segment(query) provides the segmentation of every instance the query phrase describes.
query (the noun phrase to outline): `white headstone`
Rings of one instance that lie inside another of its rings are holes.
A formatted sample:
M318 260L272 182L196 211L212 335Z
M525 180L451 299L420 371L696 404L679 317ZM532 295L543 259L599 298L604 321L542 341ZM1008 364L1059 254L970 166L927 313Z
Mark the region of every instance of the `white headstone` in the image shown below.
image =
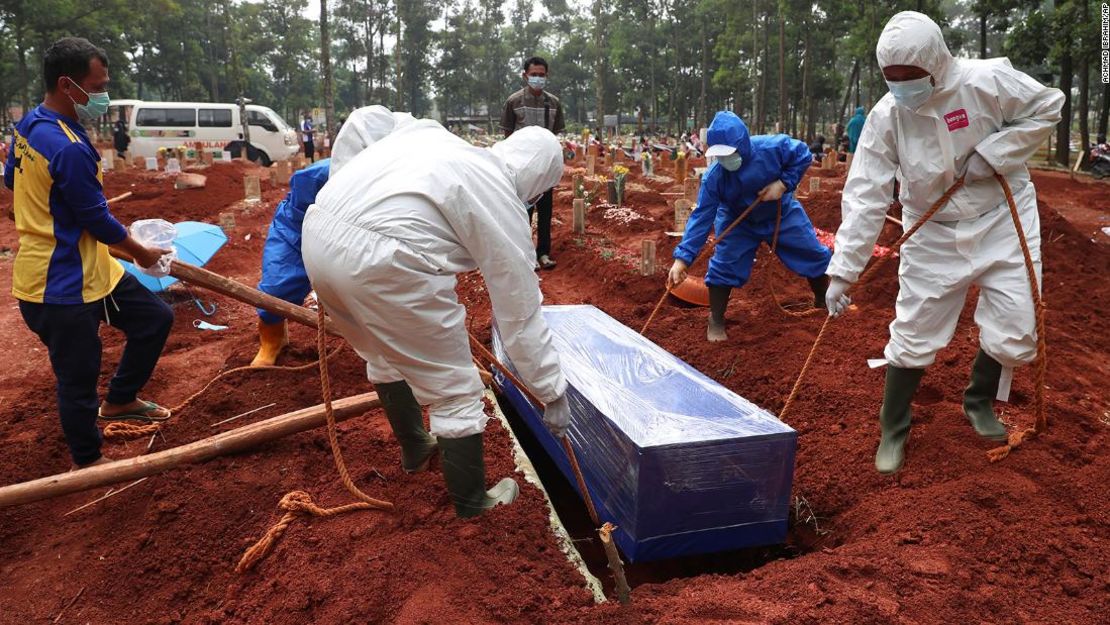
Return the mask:
M232 162L232 157L231 152L224 150L221 154L221 162Z
M166 163L165 171L168 173L178 173L182 172L180 164L179 159L175 158L169 158Z
M151 171L156 171L158 168L158 162L156 157L145 157L145 166L146 170Z

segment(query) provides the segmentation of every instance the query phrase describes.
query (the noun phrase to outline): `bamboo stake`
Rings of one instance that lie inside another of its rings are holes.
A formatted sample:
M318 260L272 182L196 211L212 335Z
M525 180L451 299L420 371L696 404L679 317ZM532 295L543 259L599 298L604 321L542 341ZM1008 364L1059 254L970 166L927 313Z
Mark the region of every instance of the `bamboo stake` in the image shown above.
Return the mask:
M597 530L608 560L610 569L614 575L616 590L619 602L623 605L628 605L630 601L630 590L619 554L616 547L611 538L612 531L617 528L607 521Z
M111 204L128 198L133 195L133 192L129 191L114 197L106 200L106 204Z

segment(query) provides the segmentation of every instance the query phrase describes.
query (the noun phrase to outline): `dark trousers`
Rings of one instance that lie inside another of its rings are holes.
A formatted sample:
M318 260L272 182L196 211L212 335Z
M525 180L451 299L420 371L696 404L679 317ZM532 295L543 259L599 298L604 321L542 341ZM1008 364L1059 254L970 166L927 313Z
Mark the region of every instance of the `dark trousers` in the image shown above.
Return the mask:
M314 145L313 141L307 141L303 142L304 154L307 160L314 163Z
M174 319L172 309L129 274L125 274L109 297L93 303L72 305L42 304L19 301L20 311L27 325L46 346L57 381L57 401L62 428L75 465L85 465L100 458L101 436L97 423L99 406L98 385L102 353L99 326L106 316L110 325L124 332L127 341L115 375L110 382L106 401L115 404L131 403L150 377L168 337Z
M550 255L551 247L551 227L553 207L553 189L548 189L540 198L537 202L534 209L530 208L528 213L530 223L533 215L533 210L538 211L537 236L536 254L538 258L545 255Z

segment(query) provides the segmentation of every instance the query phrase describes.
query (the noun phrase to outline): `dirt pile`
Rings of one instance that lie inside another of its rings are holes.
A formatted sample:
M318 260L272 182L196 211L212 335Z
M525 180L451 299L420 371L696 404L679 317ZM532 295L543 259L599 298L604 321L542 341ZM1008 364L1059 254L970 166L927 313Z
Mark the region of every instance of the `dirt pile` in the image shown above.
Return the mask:
M636 574L632 607L596 606L550 536L540 492L525 485L520 502L471 521L455 520L438 471L416 476L402 474L388 426L378 410L340 425L340 440L353 476L368 493L395 502L395 514L359 513L293 525L275 552L253 572L239 577L231 571L242 552L281 514L275 504L288 489L306 489L324 506L349 501L336 477L323 430L289 437L253 451L164 474L76 514L62 516L103 490L0 511L0 624L50 619L83 588L61 622L165 623L516 622L618 623L1021 622L1097 622L1108 592L1107 415L1110 403L1100 381L1107 373L1110 252L1107 243L1075 228L1054 206L1080 183L1039 177L1049 335L1049 433L995 466L961 415L959 400L978 341L969 306L955 337L927 374L917 401L906 469L892 480L872 470L882 372L867 368L865 359L882 353L896 293L896 262L890 262L856 298L860 310L835 325L789 422L800 432L791 543L758 569L729 563L752 558L740 553L709 563L680 563ZM648 181L634 167L628 181L647 189L630 194L627 207L646 218L623 224L595 205L584 236L571 234L570 178L556 194L555 270L540 274L547 303L590 303L638 329L662 291L662 278L677 239L664 234L672 225L673 178L664 161ZM704 343L705 310L667 303L647 336L726 386L773 411L780 409L822 319L786 317L769 297L771 279L783 300L805 301L810 290L763 251L748 286L736 292L729 309L730 340L717 348ZM257 281L265 228L284 191L263 181L264 202L244 206L241 164L209 167L206 190L172 191L172 183L141 172L108 173L107 194L136 193L113 209L124 220L153 217L215 221L219 212L233 211L237 227L208 267L251 284ZM0 378L0 484L61 472L69 464L54 411L53 380L43 351L11 305L0 307L3 349L15 356ZM249 362L256 348L254 311L225 298L202 295L220 305L210 321L231 326L225 332L203 332L190 325L201 313L187 301L177 305L174 331L146 395L171 405L196 391L217 372ZM157 450L319 402L319 379L312 371L243 372L222 381L174 418ZM842 175L822 178L819 191L804 201L815 226L834 233L839 223ZM480 275L460 275L459 295L475 333L488 339L490 310ZM370 390L360 359L344 347L330 365L337 397ZM1022 369L1002 417L1014 427L1031 423L1032 374ZM512 472L508 435L492 424L486 442L490 480ZM291 326L292 346L278 364L302 365L317 358L312 331ZM637 268L642 238L656 240L658 274L641 278ZM121 336L105 329L104 383L120 357ZM108 448L118 457L139 454L148 440ZM276 405L221 427L210 424L271 402ZM10 259L0 259L0 291L10 288ZM0 243L15 247L14 227L2 223ZM888 225L879 242L890 243L898 233Z

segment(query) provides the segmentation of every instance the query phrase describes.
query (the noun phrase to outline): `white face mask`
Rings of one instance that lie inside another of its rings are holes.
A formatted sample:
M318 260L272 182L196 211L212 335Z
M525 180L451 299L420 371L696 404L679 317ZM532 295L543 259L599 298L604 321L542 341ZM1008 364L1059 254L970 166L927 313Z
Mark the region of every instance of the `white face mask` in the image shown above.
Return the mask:
M717 157L717 160L723 168L731 172L737 171L742 166L742 158L737 152L723 156Z
M545 87L546 83L546 77L542 76L529 76L527 80L530 87L534 89L541 90Z
M929 100L933 93L934 89L930 75L922 78L897 82L887 81L888 87L898 105L911 110L916 110Z

